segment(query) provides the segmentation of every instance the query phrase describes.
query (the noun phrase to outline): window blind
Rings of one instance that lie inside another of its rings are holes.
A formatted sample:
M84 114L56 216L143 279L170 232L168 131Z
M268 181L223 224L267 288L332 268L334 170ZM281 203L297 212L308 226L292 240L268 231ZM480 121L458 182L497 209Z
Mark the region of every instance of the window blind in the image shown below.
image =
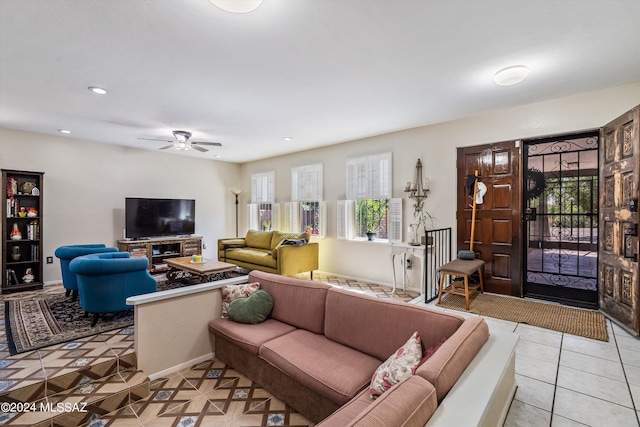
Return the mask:
M347 168L346 172L347 182L347 199L351 200L374 199L390 199L392 196L392 152L347 159Z
M275 171L270 171L272 172L260 173L251 175L251 199L252 203L275 203L274 191Z
M323 200L323 163L315 164L291 168L291 200L295 202L298 201L319 201Z

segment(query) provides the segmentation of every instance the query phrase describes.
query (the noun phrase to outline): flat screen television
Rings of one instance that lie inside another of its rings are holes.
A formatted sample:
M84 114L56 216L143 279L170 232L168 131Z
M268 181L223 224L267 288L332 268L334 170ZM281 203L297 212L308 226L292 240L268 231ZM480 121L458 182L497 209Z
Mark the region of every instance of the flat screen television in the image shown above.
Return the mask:
M181 199L130 198L125 198L125 237L135 239L168 236L189 235L195 233L195 200Z

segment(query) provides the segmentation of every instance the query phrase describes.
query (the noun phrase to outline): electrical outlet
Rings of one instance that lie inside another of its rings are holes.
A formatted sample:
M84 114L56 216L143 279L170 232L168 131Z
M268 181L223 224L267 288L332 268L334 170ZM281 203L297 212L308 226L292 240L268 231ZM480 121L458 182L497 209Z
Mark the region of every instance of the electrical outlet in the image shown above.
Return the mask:
M49 256L47 257L46 258L46 263L48 264L52 264L53 262L53 257Z
M406 261L406 269L412 269L412 264L413 266L412 260L411 258L407 258Z

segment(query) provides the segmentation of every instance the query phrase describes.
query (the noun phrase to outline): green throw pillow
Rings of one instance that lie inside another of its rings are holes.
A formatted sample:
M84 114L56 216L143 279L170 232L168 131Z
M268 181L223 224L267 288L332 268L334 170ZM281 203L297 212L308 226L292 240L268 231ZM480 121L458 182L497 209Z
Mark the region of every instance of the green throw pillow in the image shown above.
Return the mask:
M273 299L270 294L263 290L258 290L244 298L238 298L233 300L230 304L228 312L228 315L231 320L242 323L255 324L263 322L269 314L273 307Z

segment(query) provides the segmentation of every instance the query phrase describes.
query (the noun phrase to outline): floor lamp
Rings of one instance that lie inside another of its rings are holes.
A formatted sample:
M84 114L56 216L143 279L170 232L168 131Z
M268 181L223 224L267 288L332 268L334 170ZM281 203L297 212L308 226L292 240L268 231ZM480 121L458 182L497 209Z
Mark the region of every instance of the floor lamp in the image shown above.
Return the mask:
M239 202L238 197L242 192L242 190L231 190L231 193L235 195L235 215L236 237L238 237L238 206Z

